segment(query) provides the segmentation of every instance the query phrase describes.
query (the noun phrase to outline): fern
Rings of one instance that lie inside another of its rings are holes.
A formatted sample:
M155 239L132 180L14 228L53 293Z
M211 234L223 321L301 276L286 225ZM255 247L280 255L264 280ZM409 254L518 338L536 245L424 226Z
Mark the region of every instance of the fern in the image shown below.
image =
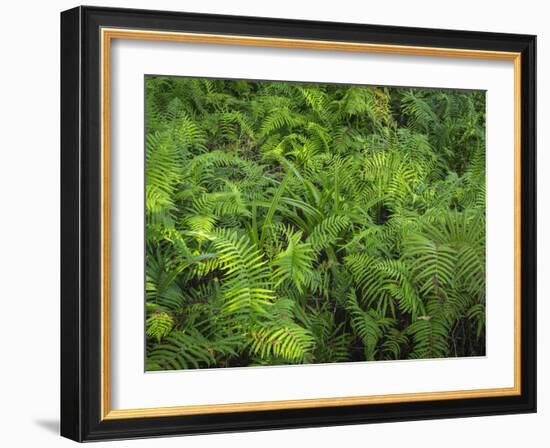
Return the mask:
M379 318L373 310L367 311L363 310L358 304L355 291L351 290L348 296L347 303L347 308L351 317L351 324L356 334L363 343L365 354L367 360L374 360L377 353L378 344L384 333L384 329L392 323L389 319Z
M309 331L293 323L288 322L283 324L277 323L273 325L262 327L252 332L252 342L250 350L253 354L261 356L263 358L273 356L292 362L298 363L303 362L306 358L308 353L312 348L314 344L314 339Z
M310 284L313 270L312 264L314 259L313 255L313 251L309 243L305 243L301 242L302 232L298 232L291 234L287 234L288 241L288 245L286 249L278 254L274 261L275 268L274 277L276 281L276 287L287 281L291 281L299 292L303 292L304 286Z
M162 370L434 358L485 355L486 311L485 206L485 92L477 91L284 82L146 76L145 81L145 219L146 231L145 326L147 370Z
M449 329L445 322L428 316L423 316L409 326L405 331L413 337L414 345L414 349L411 354L411 358L427 359L428 358L439 358L447 356L448 352L448 344L447 339L449 335Z
M264 312L264 307L270 304L274 298L274 294L269 288L270 282L269 269L260 252L247 242L247 238L231 231L224 230L213 233L204 236L212 241L222 268L224 272L224 282L223 286L226 312L249 314L253 312L260 313Z
M312 249L316 251L327 247L336 242L340 234L343 230L347 229L350 224L350 219L346 216L331 215L325 219L314 228L307 240L309 244L311 244Z
M154 338L159 342L166 336L170 333L172 329L174 324L174 320L169 314L165 313L155 313L146 320L146 333L147 337Z
M183 331L179 332L174 332L162 342L154 347L148 354L148 370L172 370L192 368L202 368L211 366L215 363L216 355L230 356L234 354L232 347L231 341L222 339L214 341L210 341L197 331Z

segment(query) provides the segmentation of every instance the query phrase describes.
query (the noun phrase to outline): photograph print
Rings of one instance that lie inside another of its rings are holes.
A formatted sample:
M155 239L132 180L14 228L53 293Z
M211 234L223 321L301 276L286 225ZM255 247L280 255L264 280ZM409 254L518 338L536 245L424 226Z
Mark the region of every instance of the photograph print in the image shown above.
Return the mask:
M146 371L152 371L469 357L485 356L485 109L485 91L315 83L197 78L147 75L145 79L145 243Z

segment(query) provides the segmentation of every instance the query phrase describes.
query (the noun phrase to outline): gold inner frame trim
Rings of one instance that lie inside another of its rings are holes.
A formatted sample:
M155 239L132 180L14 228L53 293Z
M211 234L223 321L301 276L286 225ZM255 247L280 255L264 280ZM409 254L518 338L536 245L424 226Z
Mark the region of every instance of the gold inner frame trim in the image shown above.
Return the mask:
M254 411L296 409L390 403L420 402L425 401L510 396L521 394L521 53L463 49L312 40L205 34L150 31L132 29L101 28L101 165L101 295L101 420L175 416ZM110 148L110 51L112 39L121 39L226 45L375 53L421 56L446 57L513 61L514 67L514 283L514 387L467 390L324 398L203 405L126 409L111 409L110 328Z

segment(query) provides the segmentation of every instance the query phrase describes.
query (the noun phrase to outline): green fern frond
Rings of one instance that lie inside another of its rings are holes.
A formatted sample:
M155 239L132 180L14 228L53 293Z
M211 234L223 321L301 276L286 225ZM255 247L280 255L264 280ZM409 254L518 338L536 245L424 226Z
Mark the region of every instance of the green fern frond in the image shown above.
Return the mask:
M161 312L159 313L155 313L148 317L146 321L146 333L147 337L154 338L159 342L166 336L170 333L174 325L174 319L170 315L166 313Z
M456 275L457 252L451 245L437 242L432 240L421 234L413 234L403 243L404 247L403 251L405 258L409 260L413 267L414 282L418 284L419 290L422 294L438 295L442 294L445 289L453 288Z
M234 231L222 229L204 236L212 241L224 273L222 288L225 302L226 312L248 315L253 312L264 313L266 306L271 304L275 297L273 291L269 288L271 280L269 268L261 253L247 241L246 235L240 236Z
M428 316L422 316L416 321L406 328L407 334L411 335L413 339L414 349L411 355L412 358L423 359L447 357L449 347L448 344L449 328L445 322Z
M307 239L307 241L315 251L325 248L336 242L341 232L348 228L350 221L347 216L332 215L325 219L315 227Z
M291 281L294 287L301 293L306 285L310 284L312 275L313 267L314 254L310 244L301 241L302 236L302 232L287 234L288 244L287 248L276 256L274 262L275 270L274 274L275 288L287 281Z
M282 325L278 324L261 327L252 332L252 343L250 349L253 354L258 355L264 358L271 356L275 356L294 363L299 363L304 362L314 346L314 339L310 332L296 324L290 322L286 322Z
M211 343L199 333L195 331L193 332L174 332L170 335L161 343L154 346L148 353L149 370L172 370L207 367L215 362L214 350Z
M379 340L383 335L383 327L371 313L362 309L358 304L355 291L353 290L348 294L347 303L347 308L351 316L351 324L354 331L363 343L367 360L374 360L377 353L377 348Z

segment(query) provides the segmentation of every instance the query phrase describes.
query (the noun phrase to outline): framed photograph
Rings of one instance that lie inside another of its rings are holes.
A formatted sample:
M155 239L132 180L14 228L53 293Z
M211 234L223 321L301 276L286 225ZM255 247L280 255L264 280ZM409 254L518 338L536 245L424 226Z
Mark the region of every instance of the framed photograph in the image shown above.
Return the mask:
M536 412L536 363L535 36L88 7L79 7L61 13L62 328L61 434L77 441Z

